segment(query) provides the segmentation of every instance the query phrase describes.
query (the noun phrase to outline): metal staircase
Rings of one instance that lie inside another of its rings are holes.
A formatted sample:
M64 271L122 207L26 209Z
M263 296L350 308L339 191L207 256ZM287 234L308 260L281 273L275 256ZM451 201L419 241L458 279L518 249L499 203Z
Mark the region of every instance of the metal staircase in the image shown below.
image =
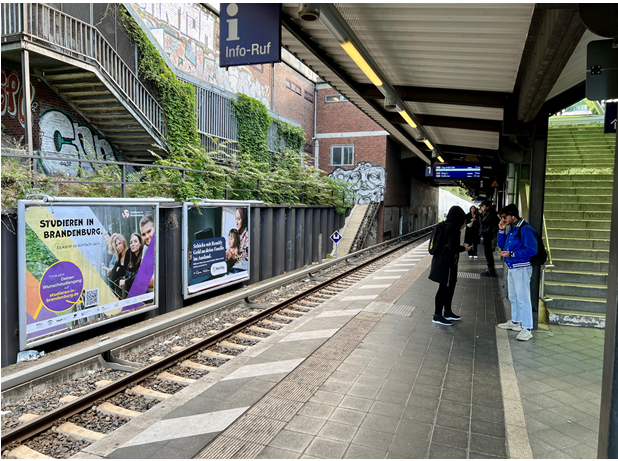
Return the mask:
M360 225L350 248L350 253L357 251L363 248L369 233L371 226L375 219L381 203L380 201L372 201L367 208L364 215Z
M162 107L96 28L44 4L32 4L4 3L2 7L2 58L19 62L21 50L26 49L30 52L30 62L36 76L42 79L61 97L111 141L133 161L152 161L150 150L160 155L165 153L165 121Z

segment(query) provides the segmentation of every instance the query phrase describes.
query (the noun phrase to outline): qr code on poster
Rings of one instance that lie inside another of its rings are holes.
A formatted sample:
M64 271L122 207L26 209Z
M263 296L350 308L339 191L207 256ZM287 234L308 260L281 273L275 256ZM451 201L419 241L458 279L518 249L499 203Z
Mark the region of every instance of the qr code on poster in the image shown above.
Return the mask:
M88 308L89 307L97 306L99 303L99 288L89 290L85 290L84 299L84 307Z

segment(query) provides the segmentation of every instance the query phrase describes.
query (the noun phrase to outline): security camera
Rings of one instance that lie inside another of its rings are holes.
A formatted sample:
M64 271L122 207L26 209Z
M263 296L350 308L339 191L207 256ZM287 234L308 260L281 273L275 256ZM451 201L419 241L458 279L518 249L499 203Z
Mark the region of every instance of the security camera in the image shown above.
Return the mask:
M299 12L298 14L299 18L305 21L314 21L319 19L320 15L319 6L316 4L311 4L301 3L299 6Z

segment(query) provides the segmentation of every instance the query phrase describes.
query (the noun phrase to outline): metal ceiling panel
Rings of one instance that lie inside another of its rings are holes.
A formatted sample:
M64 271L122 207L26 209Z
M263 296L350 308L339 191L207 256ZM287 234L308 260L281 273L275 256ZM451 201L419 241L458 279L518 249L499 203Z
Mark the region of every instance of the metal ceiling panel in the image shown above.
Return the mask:
M470 130L466 130L453 128L431 127L425 127L425 129L433 138L438 144L452 145L495 150L499 148L499 133L486 132Z
M414 113L456 117L492 120L503 120L503 109L471 106L452 105L444 104L425 103L415 102L407 102L407 105L412 109Z

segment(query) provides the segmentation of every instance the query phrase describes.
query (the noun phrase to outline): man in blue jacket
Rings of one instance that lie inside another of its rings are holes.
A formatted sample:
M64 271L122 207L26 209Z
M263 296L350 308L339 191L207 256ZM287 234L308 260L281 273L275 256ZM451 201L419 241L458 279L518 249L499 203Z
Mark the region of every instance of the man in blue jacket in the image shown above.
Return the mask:
M532 273L531 258L538 252L536 232L530 225L519 216L518 208L512 203L498 212L501 218L498 235L498 246L504 250L497 253L504 258L509 269L508 274L508 289L509 299L511 303L512 319L505 323L499 324L499 328L518 331L517 340L526 341L532 338L531 330L533 326L532 309L530 293L530 281ZM505 229L508 224L511 228L507 234Z

